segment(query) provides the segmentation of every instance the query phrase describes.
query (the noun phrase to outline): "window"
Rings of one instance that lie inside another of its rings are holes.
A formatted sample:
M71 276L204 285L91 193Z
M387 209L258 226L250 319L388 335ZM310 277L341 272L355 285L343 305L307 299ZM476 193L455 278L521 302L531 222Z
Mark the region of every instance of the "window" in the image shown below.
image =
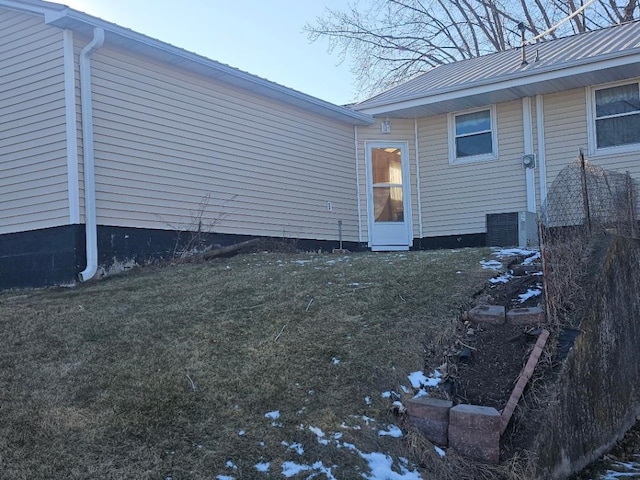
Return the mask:
M622 147L635 144L640 144L640 94L638 82L605 88L594 89L592 99L594 110L595 134L592 140L595 150L614 147Z
M483 160L492 160L497 158L495 118L495 107L488 108L449 115L449 137L450 163L464 163Z

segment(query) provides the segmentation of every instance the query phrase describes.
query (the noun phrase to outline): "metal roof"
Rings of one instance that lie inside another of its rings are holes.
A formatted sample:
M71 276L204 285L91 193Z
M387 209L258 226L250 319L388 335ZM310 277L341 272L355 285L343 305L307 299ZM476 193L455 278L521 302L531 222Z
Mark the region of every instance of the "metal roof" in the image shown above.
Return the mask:
M95 27L105 29L105 42L202 75L246 90L259 95L289 104L344 123L355 125L366 125L374 123L374 119L366 113L361 113L345 107L339 106L232 67L139 33L59 4L38 0L0 0L0 6L14 10L44 15L45 23L64 29L68 29L90 38Z
M440 66L405 83L350 107L356 110L380 116L401 117L419 117L517 99L522 97L556 92L564 90L640 76L640 22L632 22L564 38L531 44L524 47L527 63L522 64L522 47Z

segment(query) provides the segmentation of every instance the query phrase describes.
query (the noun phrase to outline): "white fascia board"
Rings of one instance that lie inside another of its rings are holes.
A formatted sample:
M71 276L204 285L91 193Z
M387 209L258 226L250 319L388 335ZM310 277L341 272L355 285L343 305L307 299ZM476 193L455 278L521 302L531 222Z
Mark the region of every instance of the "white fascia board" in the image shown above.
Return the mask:
M200 65L218 73L216 77L223 81L226 76L228 82L233 83L232 79L255 86L260 90L265 90L271 94L266 96L303 107L327 116L339 117L348 122L363 125L371 125L376 121L366 113L360 112L328 102L292 89L199 55L103 20L71 9L66 8L59 11L48 11L45 15L45 23L62 28L72 28L70 24L82 25L86 28L101 28L110 34L142 45L151 49L162 51L179 59L183 59Z
M496 91L525 86L605 69L617 67L640 62L640 52L632 54L618 52L597 61L564 66L528 74L517 74L498 81L487 80L470 87L454 87L438 93L395 102L387 101L379 105L358 109L358 111L372 115L379 115L405 109L430 105L457 99L462 96L466 97L491 93Z

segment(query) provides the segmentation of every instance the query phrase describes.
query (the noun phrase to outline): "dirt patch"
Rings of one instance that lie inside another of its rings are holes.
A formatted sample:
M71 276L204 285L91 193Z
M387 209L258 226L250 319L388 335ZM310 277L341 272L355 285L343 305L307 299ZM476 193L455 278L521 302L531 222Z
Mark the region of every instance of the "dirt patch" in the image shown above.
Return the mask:
M534 343L536 337L525 333L529 328L505 324L498 326L482 326L474 325L467 330L474 330L473 335L467 335L465 339L466 344L473 348L470 359L461 359L458 363L457 379L454 396L458 403L466 403L493 407L499 410L504 408L525 362Z
M531 326L521 326L505 323L501 325L481 324L467 320L466 313L462 313L457 327L455 342L444 352L447 377L436 394L451 400L456 404L471 404L493 407L500 411L504 408L534 345L540 330L537 325ZM539 306L543 300L540 271L542 266L531 260L535 257L533 251L529 257L520 255L501 259L503 267L489 283L487 288L477 296L475 304L501 305L508 311L513 308Z

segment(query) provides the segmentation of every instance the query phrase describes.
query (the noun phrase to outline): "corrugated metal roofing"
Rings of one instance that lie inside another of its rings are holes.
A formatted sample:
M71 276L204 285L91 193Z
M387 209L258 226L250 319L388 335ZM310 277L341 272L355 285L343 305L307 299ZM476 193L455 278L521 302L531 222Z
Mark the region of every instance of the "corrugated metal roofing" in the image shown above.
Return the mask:
M625 24L554 40L526 45L525 50L528 63L523 66L521 60L522 50L519 48L439 66L405 83L352 106L357 111L406 101L432 97L443 93L459 91L463 95L465 90L484 85L496 84L511 80L520 79L546 72L559 72L570 67L589 64L598 61L640 53L640 21Z

